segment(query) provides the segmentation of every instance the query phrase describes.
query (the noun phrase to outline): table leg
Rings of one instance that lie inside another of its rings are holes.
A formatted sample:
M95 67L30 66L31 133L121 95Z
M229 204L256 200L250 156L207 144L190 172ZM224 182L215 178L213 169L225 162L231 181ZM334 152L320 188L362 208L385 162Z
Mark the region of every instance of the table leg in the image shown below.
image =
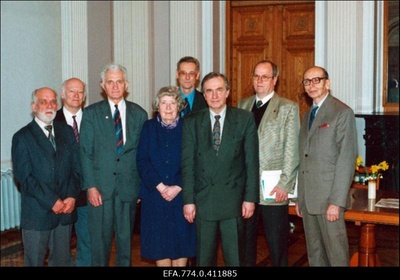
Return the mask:
M350 266L359 266L363 267L372 266L380 266L380 262L376 253L375 224L362 224L361 229L358 251L352 257L350 261Z

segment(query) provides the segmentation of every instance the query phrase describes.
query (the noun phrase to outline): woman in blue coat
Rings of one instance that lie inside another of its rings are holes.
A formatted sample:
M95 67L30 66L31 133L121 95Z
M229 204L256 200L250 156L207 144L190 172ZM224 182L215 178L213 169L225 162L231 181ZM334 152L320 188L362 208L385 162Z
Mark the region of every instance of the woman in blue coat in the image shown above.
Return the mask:
M155 117L145 122L142 130L137 153L137 165L141 180L140 190L141 208L141 256L146 259L155 260L157 266L186 266L189 257L195 257L195 226L184 219L182 195L181 160L182 119L178 113L186 106L177 87L171 86L161 88L157 94L153 107L154 111L158 112Z

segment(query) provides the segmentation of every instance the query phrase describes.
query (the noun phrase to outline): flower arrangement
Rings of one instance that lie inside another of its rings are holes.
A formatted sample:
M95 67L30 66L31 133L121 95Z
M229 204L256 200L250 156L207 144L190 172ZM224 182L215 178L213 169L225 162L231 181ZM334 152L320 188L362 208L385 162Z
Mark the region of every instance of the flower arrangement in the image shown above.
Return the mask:
M368 168L364 165L363 160L361 156L358 156L356 160L356 169L357 171L361 171L361 167L364 171L366 175L365 181L366 180L376 180L379 175L381 179L383 177L379 173L380 170L384 171L388 169L390 167L389 166L386 161L383 161L377 165L373 165L369 168Z

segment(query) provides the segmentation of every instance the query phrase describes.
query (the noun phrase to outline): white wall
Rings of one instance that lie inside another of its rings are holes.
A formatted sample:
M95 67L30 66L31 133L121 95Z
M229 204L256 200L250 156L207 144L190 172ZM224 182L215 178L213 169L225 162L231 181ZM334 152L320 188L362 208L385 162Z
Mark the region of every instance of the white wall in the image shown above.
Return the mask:
M87 105L101 100L100 75L103 66L115 59L128 68L130 83L129 89L132 94L127 98L142 105L151 116L151 103L157 90L164 85L175 84L175 72L177 59L185 55L194 55L200 60L203 76L211 70L225 72L225 1L128 1L87 1L87 15L80 14L87 23L87 33L88 58L85 66L88 72L89 96ZM66 68L62 61L62 47L61 26L65 23L61 15L60 1L34 1L16 2L1 1L1 170L11 167L11 139L13 134L31 120L30 96L33 89L47 85L58 91L62 82L62 70ZM380 18L374 12L373 3L366 1L316 1L316 64L326 67L333 81L333 94L344 101L358 113L369 113L382 110L377 101L381 99L380 92L371 86L374 76L375 51L373 29L373 18ZM363 121L357 121L360 156L364 153L363 135L365 126ZM62 15L74 15L72 8ZM73 26L67 26L73 31L80 32ZM346 23L350 23L352 27L348 29ZM383 1L377 1L378 8Z
M4 170L11 167L11 142L13 134L32 120L30 105L32 91L37 88L48 86L58 91L62 81L61 48L61 23L60 2L56 1L19 2L1 1L1 169Z

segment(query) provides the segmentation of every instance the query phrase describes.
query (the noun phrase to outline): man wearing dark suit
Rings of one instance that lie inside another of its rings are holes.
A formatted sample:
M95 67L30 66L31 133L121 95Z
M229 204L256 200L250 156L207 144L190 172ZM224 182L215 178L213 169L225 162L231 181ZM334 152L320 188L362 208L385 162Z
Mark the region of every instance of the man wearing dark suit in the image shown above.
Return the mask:
M146 111L135 103L128 101L124 98L129 84L126 78L126 68L117 64L110 64L105 67L101 74L101 86L108 98L86 107L81 124L80 138L81 156L83 175L83 187L88 193L88 220L91 243L92 266L109 266L113 232L115 234L116 250L116 266L131 266L131 241L135 219L136 205L138 197L140 179L136 164L136 157L138 142L143 124L148 118ZM114 124L119 122L122 126L117 128Z
M299 106L294 102L278 95L274 89L278 80L279 70L274 62L267 60L261 60L254 67L252 77L253 88L257 94L239 101L238 107L253 112L258 130L260 153L260 175L267 170L282 170L279 180L271 192L276 195L274 199L264 199L260 183L260 202L257 206L254 216L245 221L245 256L244 266L256 266L258 222L260 216L262 221L270 255L272 266L288 266L288 245L289 233L288 194L293 193L299 164L298 145L300 123Z
M226 103L230 88L228 80L223 74L212 72L205 76L202 82L202 90L209 107L189 115L185 119L183 128L182 147L182 162L183 184L184 215L188 222L196 224L196 233L197 243L196 250L198 266L216 266L218 242L218 238L220 234L226 266L239 266L241 255L241 240L243 233L243 218L248 219L254 214L255 205L259 200L258 175L259 171L258 148L258 140L255 122L252 113L238 108L227 107ZM212 130L219 117L219 131L220 139L216 138L214 142Z
M182 109L181 116L183 117L191 113L202 109L207 108L207 104L202 93L196 89L199 81L200 75L200 65L199 61L195 58L190 56L185 56L180 59L177 64L176 75L177 82L181 93L182 99L186 101L187 105L183 111Z
M344 217L344 211L349 205L349 190L353 179L357 154L357 144L356 123L353 110L345 104L330 94L331 81L327 72L323 67L313 66L305 71L302 82L307 93L313 100L313 107L303 115L301 124L299 146L299 155L300 159L298 183L298 200L296 204L297 215L303 218L303 222L306 240L308 260L310 266L349 266L349 251L347 233Z
M75 137L79 145L79 130L82 117L82 108L86 97L85 84L79 78L70 78L63 82L60 95L63 105L58 111L54 120L65 123L74 128L74 134L76 128L76 133ZM78 186L81 190L78 198L76 202L77 212L78 218L74 225L74 228L76 236L76 255L75 262L76 266L91 266L90 242L90 238L87 221L87 196L86 191L82 190L80 185ZM71 264L73 265L72 255L71 257ZM74 120L75 122L75 129L74 126Z
M81 168L79 158L79 149L76 143L72 127L65 124L53 121L58 105L56 92L49 88L45 87L33 91L31 107L35 117L29 124L14 134L12 141L12 153L13 169L16 182L20 187L21 195L21 219L22 237L24 248L24 266L44 266L47 249L49 249L48 266L69 266L70 256L70 243L72 226L77 218L75 203L79 193L79 183L81 179Z

